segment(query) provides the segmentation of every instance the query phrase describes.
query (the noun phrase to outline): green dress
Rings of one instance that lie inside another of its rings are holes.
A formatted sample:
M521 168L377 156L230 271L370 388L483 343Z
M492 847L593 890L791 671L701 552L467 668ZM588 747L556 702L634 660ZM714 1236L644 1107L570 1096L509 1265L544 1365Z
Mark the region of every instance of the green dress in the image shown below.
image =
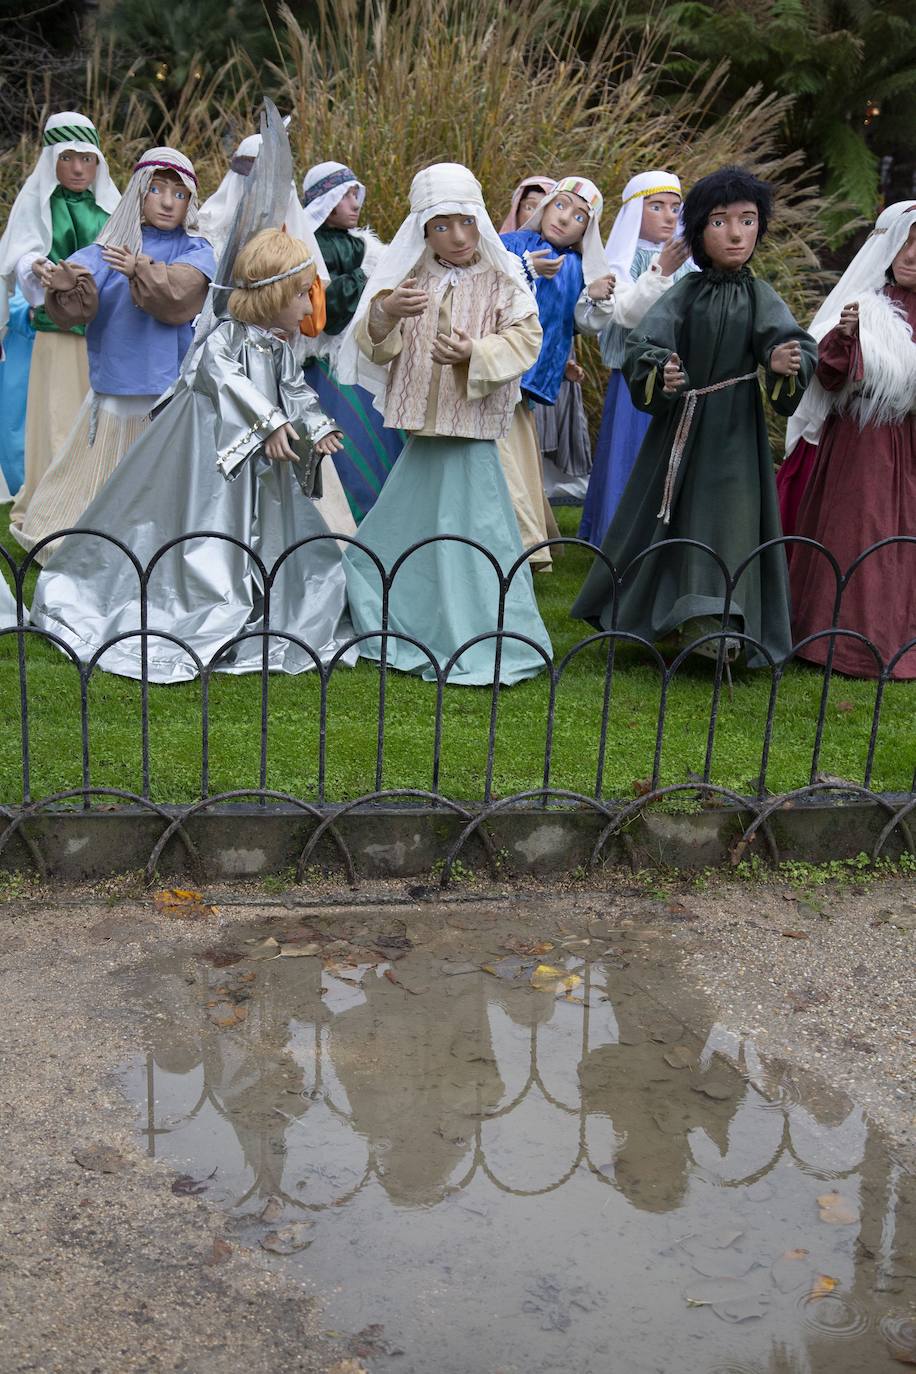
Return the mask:
M47 256L54 264L66 260L79 250L92 244L109 218L108 212L97 204L91 189L75 192L58 185L51 194L50 203L52 226L52 242ZM33 320L35 329L42 332L61 332L42 305L35 310ZM68 332L84 336L86 325L75 325Z
M731 574L757 546L781 536L774 472L757 376L698 398L673 486L669 524L660 517L673 443L687 404L679 394L665 395L661 370L672 352L677 352L687 379L682 391L704 388L765 369L765 392L778 413L790 416L798 405L817 362L817 347L772 288L745 267L733 273L710 268L687 275L667 292L629 335L623 369L635 405L653 417L602 549L621 575L641 551L679 539L695 540L717 551ZM701 550L673 544L646 555L624 579L619 592L616 626L613 622L612 580L606 565L596 558L571 612L600 629L618 628L654 643L698 616L721 620L725 604L724 578L716 562ZM731 601L730 622L780 661L791 649L787 564L781 544L755 558L740 578ZM801 371L795 379L776 376L767 367L773 347L786 341L798 341L802 355ZM748 666L766 666L766 656L756 645L746 645Z

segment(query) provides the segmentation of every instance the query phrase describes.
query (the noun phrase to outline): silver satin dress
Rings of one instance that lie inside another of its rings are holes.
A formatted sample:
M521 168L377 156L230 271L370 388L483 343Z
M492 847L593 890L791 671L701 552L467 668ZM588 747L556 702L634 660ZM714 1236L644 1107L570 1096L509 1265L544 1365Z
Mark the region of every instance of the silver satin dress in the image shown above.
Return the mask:
M195 531L218 532L246 542L270 572L281 552L308 536L327 536L294 552L281 567L270 590L270 629L294 634L326 662L353 633L345 614L346 587L340 549L315 505L299 488L292 463L269 461L260 451L267 436L287 419L314 443L336 428L333 421L323 413L288 344L262 330L225 319L208 336L160 405L153 423L133 445L80 520L81 527L111 534L125 542L145 568L166 542ZM147 626L184 640L206 665L228 640L264 628L265 580L246 550L214 536L181 542L155 563L148 580ZM127 557L111 542L85 533L66 537L37 580L31 623L61 637L85 661L112 637L141 628L140 579ZM182 646L152 635L148 639L148 676L155 683L194 679L199 670ZM135 678L141 677L141 640L136 635L106 650L99 663L104 670ZM268 669L298 674L315 665L310 655L291 641L269 638ZM261 669L263 639L255 637L233 645L215 667L237 674ZM235 471L234 480L225 479L222 469Z

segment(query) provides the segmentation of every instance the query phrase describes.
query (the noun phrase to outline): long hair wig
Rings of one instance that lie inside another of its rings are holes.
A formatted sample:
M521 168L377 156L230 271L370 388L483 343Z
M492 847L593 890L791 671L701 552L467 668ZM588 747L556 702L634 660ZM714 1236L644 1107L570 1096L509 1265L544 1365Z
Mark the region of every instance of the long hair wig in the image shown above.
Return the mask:
M773 192L770 184L758 178L741 166L729 165L697 180L683 201L683 217L684 235L694 261L702 268L710 267L710 262L703 248L703 234L710 214L714 209L743 201L754 202L758 213L758 244L766 234L773 203Z

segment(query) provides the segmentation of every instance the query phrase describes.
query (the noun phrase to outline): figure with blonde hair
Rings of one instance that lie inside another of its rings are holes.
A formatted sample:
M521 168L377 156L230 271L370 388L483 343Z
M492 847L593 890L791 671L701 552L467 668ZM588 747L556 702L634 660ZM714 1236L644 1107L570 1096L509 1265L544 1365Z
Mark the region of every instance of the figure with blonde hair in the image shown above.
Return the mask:
M228 673L261 669L268 595L270 627L284 633L266 639L269 670L298 673L335 654L348 632L341 552L314 502L321 489L321 458L340 448L339 432L306 383L290 343L311 311L316 285L315 265L306 244L277 229L264 229L244 246L235 260L228 318L219 320L191 354L177 382L83 518L85 527L118 536L144 565L170 540L181 539L155 563L147 594L149 680L169 683L193 678L198 670L190 652ZM132 564L113 543L82 533L66 537L37 582L31 622L62 637L82 659L119 634L138 631L141 619L138 579ZM133 636L103 653L100 667L131 677L142 676L142 639ZM252 554L220 535L243 541L269 573L287 547L312 538L283 562L269 588ZM155 636L157 631L177 637L183 644Z

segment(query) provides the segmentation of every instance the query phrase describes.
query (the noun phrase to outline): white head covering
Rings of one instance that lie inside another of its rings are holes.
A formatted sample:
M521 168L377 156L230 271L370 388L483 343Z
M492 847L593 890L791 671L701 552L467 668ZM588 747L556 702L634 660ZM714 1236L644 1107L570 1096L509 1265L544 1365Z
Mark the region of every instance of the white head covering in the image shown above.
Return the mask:
M156 174L167 170L175 173L190 193L190 202L182 227L191 236L204 237L198 226L197 176L189 159L175 148L157 147L144 152L133 168L133 173L117 208L97 237L96 242L100 244L126 245L131 253L136 254L142 252L142 215L143 203L151 182Z
M100 149L98 132L90 120L79 112L63 111L48 117L43 134L43 147L35 167L20 191L13 205L0 244L0 338L5 331L9 316L8 299L15 287L15 268L20 259L27 254L46 256L52 245L51 197L58 184L56 162L61 153L68 150L96 155L99 163L92 189L97 205L111 213L118 204L120 196L111 179L106 160Z
M214 247L217 260L221 257L225 242L233 222L235 212L244 192L246 181L260 152L263 140L259 133L243 139L230 161L230 167L217 190L200 208L198 216L199 229ZM299 201L295 186L291 183L289 203L284 218L284 226L290 235L305 242L315 263L318 275L327 284L330 278L312 229Z
M581 250L583 272L586 285L590 285L608 272L600 237L600 218L603 206L603 197L593 182L577 176L569 176L558 181L551 192L543 198L523 227L527 230L540 230L542 214L548 204L562 194L573 194L585 201L588 207L588 222L583 239L572 251Z
M409 202L410 211L369 278L341 346L338 370L339 379L348 385L358 381L378 396L384 389L387 374L361 357L355 339L358 324L368 311L374 298L382 291L395 289L409 275L422 258L426 244L424 225L435 217L452 214L472 216L476 221L480 236L478 250L482 259L517 285L534 306L519 259L506 249L491 221L484 202L481 186L471 171L460 163L439 163L418 172L411 183Z
M309 225L312 230L320 227L352 187L357 187L359 207L365 202L366 189L350 168L340 162L328 161L314 165L306 174L303 183L303 209Z
M809 332L818 342L838 324L843 307L859 300L862 296L881 291L886 284L886 273L896 255L906 243L911 228L916 222L916 201L910 200L892 204L879 215L872 233L815 315L809 327ZM786 437L786 454L790 454L801 438L816 446L826 418L835 400L813 377L795 413L788 421Z
M621 194L621 208L617 214L605 247L606 263L618 278L629 279L632 263L641 240L640 233L644 201L648 197L665 193L674 194L682 198L682 188L678 177L670 172L655 170L636 175L627 182Z

